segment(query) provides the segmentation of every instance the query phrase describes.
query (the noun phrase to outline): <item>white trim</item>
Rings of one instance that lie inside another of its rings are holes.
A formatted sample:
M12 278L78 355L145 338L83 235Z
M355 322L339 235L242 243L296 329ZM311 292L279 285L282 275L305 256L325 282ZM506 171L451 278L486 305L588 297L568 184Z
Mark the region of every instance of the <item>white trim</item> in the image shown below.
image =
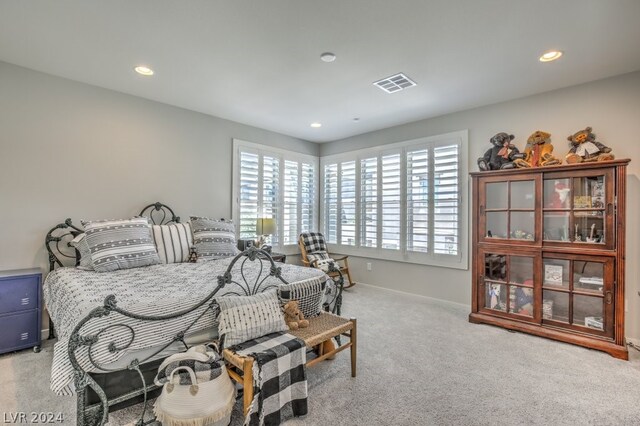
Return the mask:
M358 286L362 286L376 289L389 292L396 293L408 296L414 297L418 297L441 303L451 305L458 307L463 307L467 309L471 309L471 304L467 304L429 296L423 294L413 293L405 291L371 284L365 283L359 280L357 283ZM350 290L346 290L347 292Z
M331 155L320 158L320 198L324 200L324 169L327 164L338 164L338 188L340 188L340 166L342 162L355 160L357 164L363 159L378 156L378 194L381 194L381 188L382 174L380 164L382 154L401 153L401 182L402 194L406 194L406 152L416 147L425 147L432 148L443 145L454 144L459 145L458 170L459 204L458 241L458 254L454 256L442 254L413 252L408 252L403 244L400 250L382 249L380 245L382 234L381 226L382 216L378 214L378 247L362 247L360 241L356 240L356 247L340 244L340 226L338 226L336 244L328 244L331 251L336 253L347 254L365 257L459 269L468 269L468 219L469 215L468 198L468 130L462 130L441 135L437 135ZM326 216L324 201L321 205L321 210L319 228L324 231ZM406 200L401 205L401 212L406 212ZM430 247L433 248L433 237L430 235ZM407 242L401 232L401 242ZM378 203L379 214L381 209L381 203ZM429 167L431 177L433 167ZM357 184L360 178L356 175ZM434 164L431 157L430 165ZM359 222L358 227L363 226Z

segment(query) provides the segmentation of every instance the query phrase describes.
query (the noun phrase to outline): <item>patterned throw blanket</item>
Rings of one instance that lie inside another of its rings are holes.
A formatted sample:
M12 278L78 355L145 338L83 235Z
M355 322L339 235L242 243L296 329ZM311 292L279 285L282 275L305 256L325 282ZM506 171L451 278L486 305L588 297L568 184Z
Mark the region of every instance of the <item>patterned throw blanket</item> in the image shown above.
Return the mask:
M254 397L249 411L245 420L245 425L258 426L278 425L288 419L307 414L307 385L305 368L306 360L306 348L303 341L287 333L280 332L267 335L229 348L242 356L252 356L255 360L253 368L254 386Z

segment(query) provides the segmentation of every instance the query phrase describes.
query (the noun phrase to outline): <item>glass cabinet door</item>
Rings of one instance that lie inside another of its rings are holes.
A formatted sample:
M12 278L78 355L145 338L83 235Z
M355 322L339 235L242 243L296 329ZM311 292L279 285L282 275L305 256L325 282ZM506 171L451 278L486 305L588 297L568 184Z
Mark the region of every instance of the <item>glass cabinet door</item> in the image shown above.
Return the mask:
M543 287L542 306L542 320L547 323L610 337L613 337L613 259L553 254L548 254L543 259L542 283Z
M536 222L535 218L536 198L536 183L537 177L529 177L525 179L502 180L487 180L481 183L480 190L484 192L485 205L480 207L480 240L491 241L502 239L531 243L536 240Z
M484 261L484 272L481 276L480 304L480 308L494 313L499 312L516 316L521 319L533 321L535 316L534 285L535 257L531 256L488 252L482 252L481 257Z
M577 176L568 176L562 173L545 175L543 182L543 240L547 243L590 245L609 249L613 248L614 242L613 226L614 220L614 200L610 199L613 192L613 176L611 171L586 171Z

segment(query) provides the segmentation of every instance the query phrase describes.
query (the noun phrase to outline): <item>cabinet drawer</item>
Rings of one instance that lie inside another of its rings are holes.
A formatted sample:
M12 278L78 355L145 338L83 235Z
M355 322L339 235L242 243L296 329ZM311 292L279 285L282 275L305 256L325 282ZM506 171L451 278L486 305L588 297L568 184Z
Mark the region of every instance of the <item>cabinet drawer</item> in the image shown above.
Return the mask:
M0 279L0 315L15 312L37 309L38 305L39 289L39 276L24 276L22 277L13 277L4 279Z
M38 345L40 341L38 322L38 312L34 310L0 317L0 353L22 348Z

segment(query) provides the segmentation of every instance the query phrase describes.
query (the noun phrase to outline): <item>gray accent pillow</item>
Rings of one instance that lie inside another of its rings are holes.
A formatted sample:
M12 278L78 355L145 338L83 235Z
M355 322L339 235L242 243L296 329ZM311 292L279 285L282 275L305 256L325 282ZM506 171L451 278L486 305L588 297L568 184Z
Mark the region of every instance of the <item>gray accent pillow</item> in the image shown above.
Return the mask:
M140 217L124 220L82 221L85 231L87 243L91 253L92 265L95 271L103 272L147 266L161 263L151 233L151 229L148 219Z
M326 286L326 281L320 282L315 278L313 279L279 286L278 291L283 304L286 304L289 300L294 300L298 301L300 310L306 318L316 317L321 313L322 301Z
M193 233L193 239L198 259L197 261L222 259L234 256L240 252L237 248L235 232L235 226L231 220L219 220L203 217L191 216L190 220Z
M218 329L222 347L228 347L275 332L288 330L277 293L275 288L252 296L226 296L215 299L220 306L219 325Z
M94 270L92 262L91 252L88 245L85 233L81 233L73 239L70 243L71 246L78 250L80 256L80 260L77 268L81 270L92 271Z

